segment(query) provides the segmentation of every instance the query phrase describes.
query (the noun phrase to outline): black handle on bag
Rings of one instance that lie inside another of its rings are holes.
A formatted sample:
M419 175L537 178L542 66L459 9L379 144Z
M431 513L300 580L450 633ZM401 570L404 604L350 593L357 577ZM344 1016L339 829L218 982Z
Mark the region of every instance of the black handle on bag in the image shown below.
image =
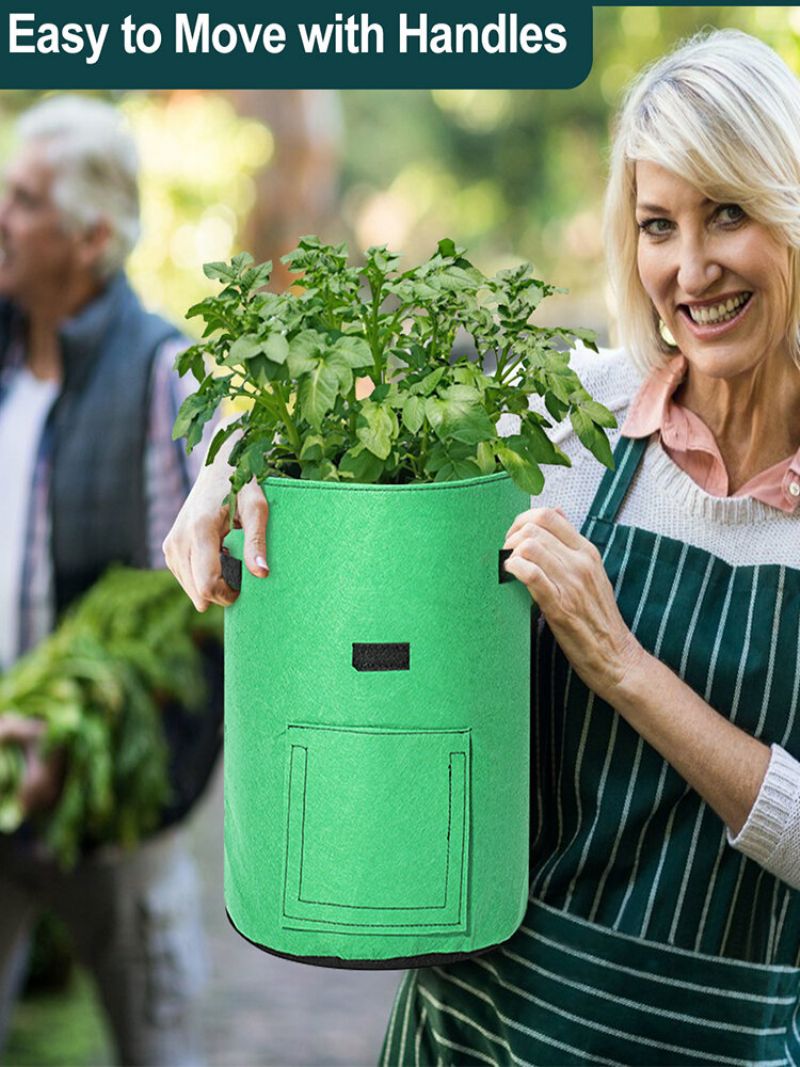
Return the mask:
M220 559L222 578L231 589L237 592L241 590L242 578L242 562L229 554L226 550L220 553Z
M506 570L504 566L505 561L512 555L513 549L500 549L499 552L498 564L499 582L502 583L515 581L515 576Z

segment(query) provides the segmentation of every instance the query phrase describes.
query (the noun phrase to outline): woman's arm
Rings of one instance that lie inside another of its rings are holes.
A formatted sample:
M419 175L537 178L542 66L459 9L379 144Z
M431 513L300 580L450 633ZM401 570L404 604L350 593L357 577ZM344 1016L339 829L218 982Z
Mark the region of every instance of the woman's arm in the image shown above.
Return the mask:
M658 751L726 823L735 837L742 829L757 799L770 762L770 748L732 723L708 704L667 666L640 647L639 654L632 658L619 682L603 696L649 744Z
M759 817L758 802L764 785L780 793L784 820L793 817L792 783L781 789L774 775L788 775L786 766L800 768L783 750L769 747L740 729L709 705L665 665L644 650L623 620L597 548L575 530L557 509L532 509L518 516L507 535L505 547L513 549L505 567L526 584L563 651L582 680L614 709L681 774L728 826L735 839L751 816ZM755 840L735 843L762 863L770 845L757 825L754 832L740 835ZM800 873L800 861L770 866L781 877L787 877L787 866L795 879ZM800 794L800 779L794 783L795 795ZM795 815L800 820L800 804Z

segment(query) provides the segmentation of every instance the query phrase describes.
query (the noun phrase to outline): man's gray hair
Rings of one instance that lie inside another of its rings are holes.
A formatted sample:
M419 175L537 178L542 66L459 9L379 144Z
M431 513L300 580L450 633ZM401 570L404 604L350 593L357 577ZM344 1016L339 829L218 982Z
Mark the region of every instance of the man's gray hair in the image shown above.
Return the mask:
M85 230L103 219L111 228L111 240L97 271L105 279L122 268L140 233L139 161L135 142L120 112L112 106L99 100L75 95L59 95L45 100L22 115L18 124L18 134L23 143L35 142L44 146L47 160L54 172L53 196L65 225L72 230Z

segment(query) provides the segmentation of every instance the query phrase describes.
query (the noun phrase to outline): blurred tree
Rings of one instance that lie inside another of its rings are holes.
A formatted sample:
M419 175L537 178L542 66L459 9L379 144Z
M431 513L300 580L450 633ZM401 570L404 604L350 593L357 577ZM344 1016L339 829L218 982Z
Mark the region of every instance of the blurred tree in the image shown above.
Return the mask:
M332 91L286 91L236 91L229 95L239 115L256 120L271 131L275 146L274 155L255 177L255 201L242 234L242 244L259 260L274 260L272 288L282 290L291 279L279 258L294 247L301 235L328 231L334 223L342 140L342 117L338 94Z

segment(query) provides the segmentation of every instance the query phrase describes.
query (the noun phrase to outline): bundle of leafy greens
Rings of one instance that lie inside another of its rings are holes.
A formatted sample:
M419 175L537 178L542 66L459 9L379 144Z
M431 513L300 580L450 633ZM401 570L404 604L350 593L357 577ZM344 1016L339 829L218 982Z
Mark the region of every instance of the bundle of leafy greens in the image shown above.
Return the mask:
M169 797L166 748L160 711L167 700L178 699L187 708L201 709L206 695L199 643L222 640L222 610L217 607L199 615L168 571L144 571L113 567L67 614L57 630L0 678L0 713L37 717L45 723L40 743L43 756L60 749L64 758L64 782L55 807L40 816L42 834L63 867L73 866L85 842L131 845L157 826L159 815ZM18 796L26 761L20 748L15 744L0 745L0 831L13 832L24 820Z
M270 476L369 483L398 483L463 479L504 470L528 493L539 494L544 484L541 464L569 464L569 458L548 438L549 418L529 408L529 395L538 394L556 423L569 416L580 441L605 465L614 466L604 429L617 425L611 412L591 398L570 366L568 349L580 343L596 348L591 331L534 326L529 320L543 298L562 290L534 278L527 263L488 278L472 265L450 239L442 240L434 257L419 266L401 272L397 255L382 247L369 249L362 267L350 266L345 245L326 245L311 235L282 260L302 277L293 290L279 294L262 291L271 276L271 263L256 265L248 254L204 266L207 277L221 281L223 289L190 309L187 317L201 316L206 324L203 340L178 357L180 374L192 371L200 388L183 403L174 428L175 439L186 437L189 450L201 441L204 426L223 400L247 401L246 411L218 431L207 458L210 463L228 436L241 432L230 456L232 493L252 479ZM499 436L497 424L504 412L521 417L519 433ZM356 398L355 377L371 377L375 389L367 399Z

